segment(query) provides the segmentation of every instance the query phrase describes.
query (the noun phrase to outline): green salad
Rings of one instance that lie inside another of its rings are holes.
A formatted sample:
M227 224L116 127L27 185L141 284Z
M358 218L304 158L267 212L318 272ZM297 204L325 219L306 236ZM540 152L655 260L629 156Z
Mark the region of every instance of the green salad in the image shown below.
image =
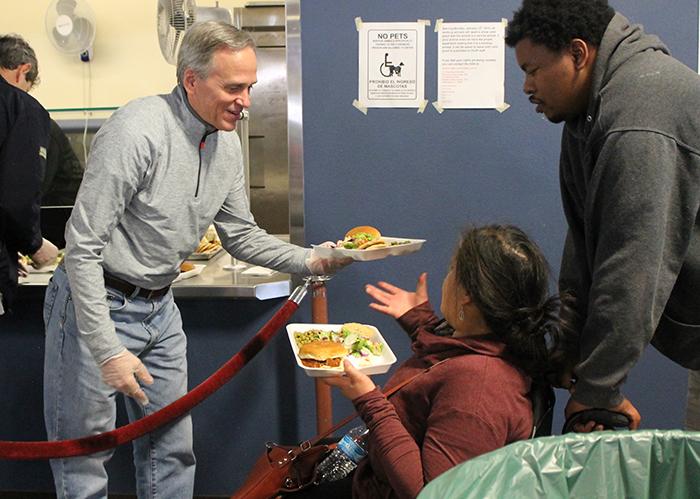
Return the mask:
M384 346L382 342L374 342L369 339L341 328L341 331L314 329L294 333L294 339L298 347L304 344L314 341L333 341L341 343L350 351L350 355L357 357L366 357L373 355L378 356L382 354Z

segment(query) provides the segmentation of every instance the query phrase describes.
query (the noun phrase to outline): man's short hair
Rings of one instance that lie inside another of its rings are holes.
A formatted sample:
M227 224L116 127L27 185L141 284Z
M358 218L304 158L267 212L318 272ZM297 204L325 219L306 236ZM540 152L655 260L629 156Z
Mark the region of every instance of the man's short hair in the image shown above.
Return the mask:
M521 8L515 11L512 19L508 24L506 32L506 44L512 48L523 39L528 38L534 43L543 45L552 50L558 52L570 44L571 40L578 38L587 42L594 46L599 47L606 28L615 13L614 9L608 5L607 0L524 0Z
M25 75L26 80L32 87L39 83L38 68L38 63L35 52L31 47L21 36L14 34L0 35L0 67L12 70L23 64L30 63L32 68Z
M248 47L255 49L255 41L249 33L241 30L228 23L217 21L207 21L193 24L186 32L177 55L177 83L182 83L186 69L190 68L201 78L206 78L209 74L214 54L218 49L226 47L234 51L238 51Z

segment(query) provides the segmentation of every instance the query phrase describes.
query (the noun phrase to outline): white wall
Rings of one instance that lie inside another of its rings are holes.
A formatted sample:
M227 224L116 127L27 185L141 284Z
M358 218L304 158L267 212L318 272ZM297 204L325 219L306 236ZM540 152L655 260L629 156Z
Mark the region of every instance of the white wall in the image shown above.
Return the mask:
M55 112L56 109L77 108L118 107L134 98L152 94L169 92L175 84L175 66L168 64L161 55L156 32L157 0L87 0L95 13L96 19L96 37L93 49L93 60L89 63L82 62L77 55L65 55L54 48L45 32L44 17L51 0L0 0L0 34L17 33L24 37L34 49L38 57L41 83L31 92L52 114L55 119L82 118L84 113ZM218 6L228 8L240 7L247 3L243 0L220 0ZM214 0L196 0L198 6L215 6ZM95 118L105 117L110 112L91 112L88 117Z

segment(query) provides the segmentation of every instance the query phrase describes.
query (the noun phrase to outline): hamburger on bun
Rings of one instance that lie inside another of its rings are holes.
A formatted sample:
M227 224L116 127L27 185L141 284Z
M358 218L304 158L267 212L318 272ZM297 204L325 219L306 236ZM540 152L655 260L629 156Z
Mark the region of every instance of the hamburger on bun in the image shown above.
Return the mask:
M327 367L331 368L340 367L343 359L349 352L342 343L328 340L316 340L302 345L299 349L298 355L303 365L307 367Z
M342 325L341 330L343 333L350 334L355 334L359 336L367 339L371 339L375 334L374 329L370 326L358 323L346 323Z
M346 233L342 243L343 248L348 249L364 249L381 244L385 245L384 241L381 238L381 234L379 230L372 226L358 226L351 229Z
M180 266L180 272L185 272L190 271L195 269L195 265L189 262L185 261Z

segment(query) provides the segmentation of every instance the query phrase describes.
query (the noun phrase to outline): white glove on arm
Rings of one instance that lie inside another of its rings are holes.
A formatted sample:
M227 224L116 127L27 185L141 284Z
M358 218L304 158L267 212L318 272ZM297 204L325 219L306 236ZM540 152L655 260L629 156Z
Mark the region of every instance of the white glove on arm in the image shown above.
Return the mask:
M139 358L126 349L123 351L105 360L100 366L104 382L111 387L124 394L135 399L143 406L149 403L148 398L139 385L139 381L147 385L151 385L154 380Z
M331 275L353 262L352 258L323 258L318 255L315 249L313 249L310 257L305 260L305 263L310 272L316 275ZM333 248L337 245L329 240L317 246L329 248Z
M34 267L38 269L54 262L58 255L58 248L52 243L44 238L42 238L42 245L34 254L30 255Z

